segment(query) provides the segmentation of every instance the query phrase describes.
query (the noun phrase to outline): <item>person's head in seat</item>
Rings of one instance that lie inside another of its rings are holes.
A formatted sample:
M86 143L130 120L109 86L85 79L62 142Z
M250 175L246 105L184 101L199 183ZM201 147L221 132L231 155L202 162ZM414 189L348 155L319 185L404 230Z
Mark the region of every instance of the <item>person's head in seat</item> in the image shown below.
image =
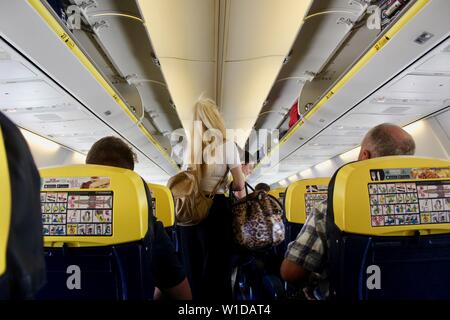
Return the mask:
M388 156L414 155L415 151L415 142L411 135L397 125L385 123L372 128L366 135L362 141L360 153L358 159L359 161Z
M261 191L270 192L271 189L269 185L265 183L258 183L255 187L255 191Z
M152 272L154 276L157 287L170 298L174 300L191 300L192 296L189 284L184 272L183 268L178 260L170 239L165 232L163 225L155 219L155 241L153 247ZM101 139L92 146L86 158L86 164L109 166L132 170L134 170L134 166L137 161L137 156L130 146L121 139L113 136L109 136ZM160 291L155 290L155 298L160 297Z
M128 144L127 144L121 139L113 136L109 136L101 139L96 142L91 148L86 158L86 164L100 165L117 167L132 170L134 170L134 166L137 161L136 155Z
M295 241L290 243L280 270L282 278L290 283L307 285L303 291L307 298L317 297L326 298L328 294L326 289L327 285L326 272L321 268L327 258L324 253L324 245L322 241L323 237L326 233L326 220L327 202L323 201L315 206L314 213L310 215ZM415 142L411 135L400 127L395 125L386 123L377 126L373 128L367 133L362 142L358 161L388 156L414 155L415 151ZM308 282L310 275L314 275L315 279L320 279L320 285L314 285L313 289Z

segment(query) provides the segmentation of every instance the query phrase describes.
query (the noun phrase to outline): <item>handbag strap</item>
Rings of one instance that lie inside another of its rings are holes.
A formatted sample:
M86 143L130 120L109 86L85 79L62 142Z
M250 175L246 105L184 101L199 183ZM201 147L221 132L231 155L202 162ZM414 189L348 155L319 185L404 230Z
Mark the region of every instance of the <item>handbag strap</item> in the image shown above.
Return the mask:
M209 196L210 199L213 199L216 193L219 188L223 183L226 178L227 178L229 170L228 165L225 173L219 181L215 186L213 190Z
M246 198L249 194L248 189L249 189L253 192L256 190L247 182L245 182L245 187L244 189L246 193ZM230 198L229 196L231 203L233 203L237 201L237 200L236 196L234 191L230 192ZM232 187L232 181L229 186L229 189L232 190L231 185Z

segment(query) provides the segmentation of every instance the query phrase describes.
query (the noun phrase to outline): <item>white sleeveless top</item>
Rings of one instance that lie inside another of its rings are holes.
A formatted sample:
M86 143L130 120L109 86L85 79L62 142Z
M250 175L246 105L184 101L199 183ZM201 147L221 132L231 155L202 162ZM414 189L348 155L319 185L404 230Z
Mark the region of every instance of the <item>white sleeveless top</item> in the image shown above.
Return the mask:
M214 155L208 155L204 160L207 165L206 171L200 183L200 186L203 191L209 193L213 191L216 185L223 177L227 168L227 167L231 170L241 165L241 163L238 149L233 141L228 141L224 143L222 148L219 147L215 149ZM216 194L221 194L225 193L226 186L229 184L227 177L221 187L217 190Z

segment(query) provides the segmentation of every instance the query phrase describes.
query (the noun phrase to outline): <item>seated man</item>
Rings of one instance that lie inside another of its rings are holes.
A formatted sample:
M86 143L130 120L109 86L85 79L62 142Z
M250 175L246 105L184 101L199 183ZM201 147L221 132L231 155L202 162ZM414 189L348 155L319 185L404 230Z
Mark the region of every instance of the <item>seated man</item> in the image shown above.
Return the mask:
M328 284L326 270L325 271L324 241L326 241L326 222L327 202L325 199L315 207L313 214L308 217L304 226L297 237L297 239L289 244L280 272L283 279L291 283L299 285L304 284L305 288L303 292L307 299L325 299L328 295ZM406 155L414 155L415 151L415 143L411 135L398 126L390 124L382 124L369 131L363 140L359 156L358 161L387 156Z
M191 290L184 270L178 259L174 248L169 237L165 232L163 224L154 217L153 219L155 236L155 242L153 246L152 271L157 288L170 298L176 300L192 300ZM86 164L111 166L134 170L134 164L136 160L136 155L128 145L120 139L115 137L105 137L96 142L92 147L89 152L86 159ZM155 298L159 298L160 293L157 289L155 293Z

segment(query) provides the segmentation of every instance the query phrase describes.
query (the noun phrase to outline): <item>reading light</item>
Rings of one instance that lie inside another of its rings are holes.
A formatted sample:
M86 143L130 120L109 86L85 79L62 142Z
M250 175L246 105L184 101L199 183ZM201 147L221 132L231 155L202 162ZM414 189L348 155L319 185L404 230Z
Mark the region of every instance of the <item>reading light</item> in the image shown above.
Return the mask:
M423 33L413 41L416 43L422 45L429 41L434 35L428 32L423 32Z

